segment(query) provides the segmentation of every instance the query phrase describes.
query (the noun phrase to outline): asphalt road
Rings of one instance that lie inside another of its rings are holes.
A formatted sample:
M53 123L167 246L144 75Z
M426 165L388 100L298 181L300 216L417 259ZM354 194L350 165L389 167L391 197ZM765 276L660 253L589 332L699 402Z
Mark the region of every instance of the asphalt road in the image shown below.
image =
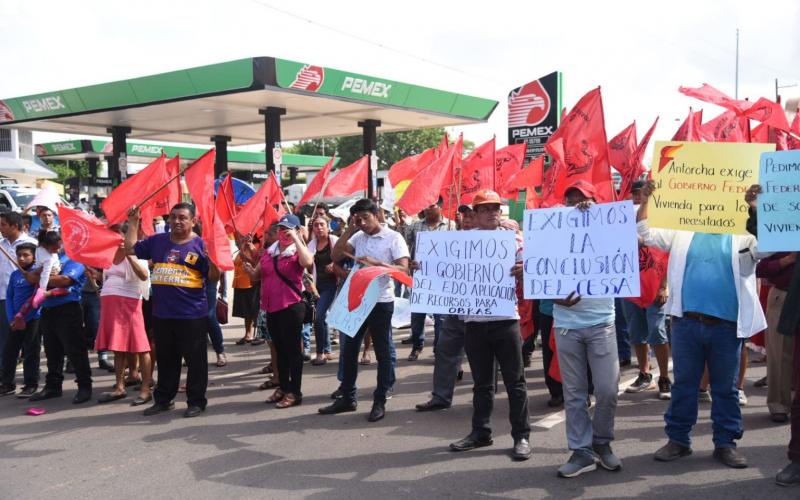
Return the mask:
M255 388L265 379L258 372L266 360L266 347L236 346L232 342L243 334L241 326L224 327L229 363L225 368L210 367L209 408L203 416L191 420L180 417L186 400L179 394L176 411L144 418L141 408L129 407L131 398L103 405L94 402L78 406L70 404L76 389L73 381L65 383L64 397L35 404L48 412L36 417L24 414L32 404L12 397L0 398L0 499L53 498L69 499L254 498L485 498L625 498L642 496L673 499L800 498L800 488L788 489L775 486L773 476L784 465L789 426L773 424L766 415L766 389L752 388L752 382L765 374L765 365L752 365L747 376L748 405L744 410L746 432L739 446L750 462L750 469L730 470L713 461L708 404L701 404L700 420L694 434L694 455L666 465L654 461L651 454L665 442L662 417L667 404L655 398L655 392L620 396L613 447L624 462L624 470L615 473L599 470L570 480L556 478L556 468L568 458L562 415L547 407L539 352L527 373L534 454L528 462L512 462L506 399L502 387L493 414L495 446L459 454L447 452L447 444L469 433L471 409L471 381L466 363L464 380L458 384L453 408L433 413L417 413L413 406L428 399L434 357L428 348L414 364L405 360L409 348L398 344L408 330L397 331L399 365L395 397L388 403L386 419L374 424L366 422L375 381L375 365L361 368L358 412L332 416L317 415L317 408L329 402L328 396L336 387L336 362L320 367L305 365L303 386L305 397L302 405L281 411L263 403L268 394ZM95 369L95 398L112 385L112 375ZM623 383L635 377L635 367L622 372Z

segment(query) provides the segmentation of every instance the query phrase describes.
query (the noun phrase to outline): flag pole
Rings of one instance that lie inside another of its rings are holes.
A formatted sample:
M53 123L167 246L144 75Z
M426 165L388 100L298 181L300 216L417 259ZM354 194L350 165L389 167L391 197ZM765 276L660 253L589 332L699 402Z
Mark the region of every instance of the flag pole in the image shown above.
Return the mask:
M16 259L15 259L10 255L8 253L0 244L0 250L5 257L9 259L16 268L22 272L24 272L20 265L19 264Z
M179 173L172 177L153 192L148 195L139 203L134 205L133 208L139 208L165 188L171 183L182 175L190 168L198 162L193 162L181 170L180 169Z

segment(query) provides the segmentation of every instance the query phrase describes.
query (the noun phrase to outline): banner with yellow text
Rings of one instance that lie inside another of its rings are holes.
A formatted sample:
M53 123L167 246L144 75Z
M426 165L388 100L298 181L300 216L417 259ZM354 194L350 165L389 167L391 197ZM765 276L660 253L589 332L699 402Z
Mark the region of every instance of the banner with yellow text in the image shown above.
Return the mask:
M761 153L775 151L775 144L675 142L658 141L655 146L651 172L657 188L649 202L648 215L650 226L707 233L722 233L745 234L748 206L744 199L744 193L749 186L758 182L759 161Z

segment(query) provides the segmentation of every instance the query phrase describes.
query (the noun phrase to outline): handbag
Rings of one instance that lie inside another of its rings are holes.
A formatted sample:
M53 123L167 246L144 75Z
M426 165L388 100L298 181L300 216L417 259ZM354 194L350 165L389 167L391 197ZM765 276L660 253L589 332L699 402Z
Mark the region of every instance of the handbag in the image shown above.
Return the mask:
M216 316L219 323L223 325L228 323L228 304L226 300L218 296L216 306Z
M273 256L273 267L277 276L296 294L301 298L301 302L305 305L305 310L303 324L313 323L316 315L316 307L315 300L312 294L307 291L301 292L294 283L293 283L280 272L278 268L278 255Z

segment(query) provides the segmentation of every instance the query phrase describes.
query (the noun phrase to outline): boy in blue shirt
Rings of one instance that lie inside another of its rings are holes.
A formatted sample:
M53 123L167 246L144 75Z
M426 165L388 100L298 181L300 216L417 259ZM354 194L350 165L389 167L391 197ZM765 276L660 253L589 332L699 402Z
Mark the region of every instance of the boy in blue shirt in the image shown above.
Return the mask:
M30 303L36 287L29 283L26 278L20 270L16 270L10 275L5 304L5 313L10 326L10 334L7 338L3 352L3 368L0 372L0 395L14 394L16 387L14 380L17 359L21 349L23 356L23 373L24 387L18 395L19 398L28 398L38 389L41 339L38 327L38 322L40 315L40 309L31 307ZM17 260L20 267L26 271L33 267L36 244L25 242L16 247ZM14 317L23 310L28 311L20 318Z

